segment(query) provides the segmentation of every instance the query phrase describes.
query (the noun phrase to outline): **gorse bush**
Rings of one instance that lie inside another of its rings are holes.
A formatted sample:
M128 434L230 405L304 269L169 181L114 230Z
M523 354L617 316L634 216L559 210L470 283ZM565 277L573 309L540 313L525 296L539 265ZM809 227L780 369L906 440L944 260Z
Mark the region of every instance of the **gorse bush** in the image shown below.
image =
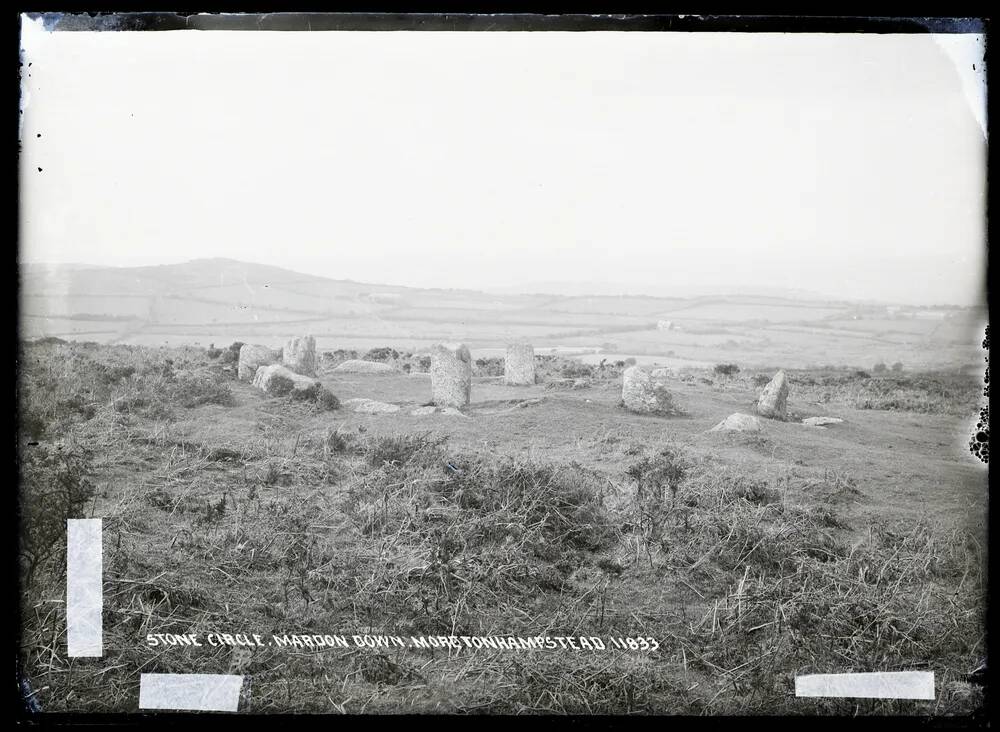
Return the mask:
M60 442L26 446L21 452L19 505L21 514L20 549L23 576L26 586L31 586L39 573L50 566L54 559L64 553L66 543L66 519L84 518L84 511L96 491L89 478L91 470L89 456L79 445Z
M492 357L488 358L478 358L474 363L474 374L477 376L486 376L491 377L502 376L505 371L505 366L504 359L499 357Z
M738 365L729 363L731 364L718 364L713 368L714 373L725 376L731 376L739 373L740 369Z
M319 382L315 382L307 388L303 389L291 389L290 394L294 401L308 402L313 404L322 411L333 411L340 408L340 401L336 396ZM290 380L280 376L272 377L282 379L290 383Z
M394 349L387 347L378 347L380 348L371 349L364 355L363 360L370 361L389 362L387 361L398 360L400 356L399 352Z

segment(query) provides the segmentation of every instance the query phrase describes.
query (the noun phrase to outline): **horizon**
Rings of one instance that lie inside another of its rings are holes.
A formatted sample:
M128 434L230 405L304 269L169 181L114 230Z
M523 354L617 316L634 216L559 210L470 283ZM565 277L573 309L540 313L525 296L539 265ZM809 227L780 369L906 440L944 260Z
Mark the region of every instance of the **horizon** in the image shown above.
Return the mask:
M20 41L28 71L22 76L21 257L42 262L88 261L96 266L144 266L204 256L245 260L349 281L486 292L540 283L594 283L633 292L761 288L814 292L827 300L973 306L985 304L985 132L977 94L982 91L982 35L655 33L202 33L53 33L25 20Z
M698 299L717 297L753 297L842 304L853 306L894 306L910 308L941 308L974 310L986 307L986 303L966 305L944 302L923 304L873 299L851 299L802 290L779 288L759 288L755 292L751 285L705 286L701 288L689 288L683 293L654 293L633 291L577 292L531 289L546 286L567 289L598 285L607 288L628 287L621 283L591 283L579 281L551 282L515 284L500 288L422 287L393 282L379 282L343 277L331 277L266 263L228 257L199 257L177 261L165 261L142 264L107 265L84 262L48 262L39 260L21 261L19 267L29 266L53 268L104 269L133 269L178 266L201 263L222 262L279 269L296 274L322 278L330 281L384 287L398 287L419 290L435 290L503 295L540 295L571 298L590 297L601 298Z

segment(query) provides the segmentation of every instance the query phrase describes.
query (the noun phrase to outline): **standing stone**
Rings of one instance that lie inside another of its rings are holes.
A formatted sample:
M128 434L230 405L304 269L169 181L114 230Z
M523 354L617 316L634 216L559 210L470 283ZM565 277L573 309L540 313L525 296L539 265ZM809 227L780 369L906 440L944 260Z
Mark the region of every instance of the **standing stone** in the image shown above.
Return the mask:
M311 336L289 338L283 349L282 361L284 365L297 373L312 376L316 373L316 356L315 339Z
M470 403L472 370L471 355L466 344L438 344L431 351L431 372L432 400L436 406L455 407L462 408Z
M672 396L662 381L654 378L650 370L640 366L632 366L624 371L623 380L622 400L626 409L633 412L653 414L663 414L670 413L673 408Z
M280 356L272 349L262 345L244 344L239 350L237 375L240 380L247 381L253 380L259 367L276 363L280 360Z
M532 385L536 383L534 352L533 348L530 344L522 343L510 344L506 349L505 362L504 383L511 385Z
M772 380L764 387L758 399L756 407L757 414L768 418L784 420L787 415L787 398L789 391L788 381L784 371L780 369Z

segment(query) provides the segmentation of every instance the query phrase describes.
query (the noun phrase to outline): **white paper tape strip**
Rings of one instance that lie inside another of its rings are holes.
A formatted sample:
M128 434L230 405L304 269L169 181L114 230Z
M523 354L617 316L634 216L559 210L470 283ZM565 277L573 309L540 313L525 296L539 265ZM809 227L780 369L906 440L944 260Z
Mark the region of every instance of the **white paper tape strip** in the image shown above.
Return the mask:
M103 601L102 519L68 519L67 524L67 581L66 600L67 652L69 657L101 657L103 653L103 634L102 623Z
M244 677L239 675L213 674L150 674L142 673L140 679L139 709L236 712Z
M934 672L877 672L875 673L856 673L824 674L797 676L795 680L795 691L797 697L838 697L896 699L918 699L931 700L935 699Z

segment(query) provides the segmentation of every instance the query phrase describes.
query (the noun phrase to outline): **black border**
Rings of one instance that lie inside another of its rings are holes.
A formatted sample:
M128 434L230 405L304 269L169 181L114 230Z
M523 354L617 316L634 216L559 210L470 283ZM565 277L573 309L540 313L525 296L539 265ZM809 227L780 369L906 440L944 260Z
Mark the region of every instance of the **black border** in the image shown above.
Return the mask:
M766 8L751 9L744 14L699 14L699 8L674 8L674 13L643 13L641 7L615 11L578 9L568 12L548 8L540 1L528 8L453 10L440 6L412 12L393 10L387 2L377 9L359 8L348 11L292 12L270 8L236 7L171 12L122 10L70 9L50 12L22 9L17 14L18 67L21 72L20 41L21 15L46 18L54 31L167 31L171 30L284 31L374 30L385 31L577 31L796 33L986 33L988 69L991 18L976 3L970 8L957 1L949 4L948 14L897 15L890 11L867 15L843 2L825 13L810 15ZM810 728L844 730L845 722L855 729L894 727L942 729L988 728L993 716L993 695L986 695L983 708L972 717L860 717L840 716L690 717L665 715L634 717L610 716L557 716L551 717L579 729L605 729L626 723L641 726L705 725L718 721L752 725L762 721L771 726L808 724ZM29 713L20 686L20 667L15 661L12 705L15 724L34 727L77 725L116 726L169 726L206 721L216 725L236 724L245 727L249 718L300 725L369 723L374 716L311 714L204 714L181 712L151 713ZM379 715L374 718L404 727L423 724L468 726L464 715ZM529 725L549 722L550 716L511 717L471 715L476 723ZM19 511L9 512L14 520L12 561L20 598L18 562ZM19 259L15 250L13 310L19 329ZM992 648L995 606L987 601L987 648ZM14 610L15 660L19 655L20 607L17 601ZM867 11L878 10L878 3L870 2L861 6ZM986 676L986 689L993 689L991 669ZM19 340L15 339L15 382ZM18 190L18 168L15 164L15 190ZM15 237L20 233L15 210ZM19 417L15 403L15 436ZM20 102L20 77L15 98ZM992 587L992 566L987 573ZM988 519L994 514L990 503Z

